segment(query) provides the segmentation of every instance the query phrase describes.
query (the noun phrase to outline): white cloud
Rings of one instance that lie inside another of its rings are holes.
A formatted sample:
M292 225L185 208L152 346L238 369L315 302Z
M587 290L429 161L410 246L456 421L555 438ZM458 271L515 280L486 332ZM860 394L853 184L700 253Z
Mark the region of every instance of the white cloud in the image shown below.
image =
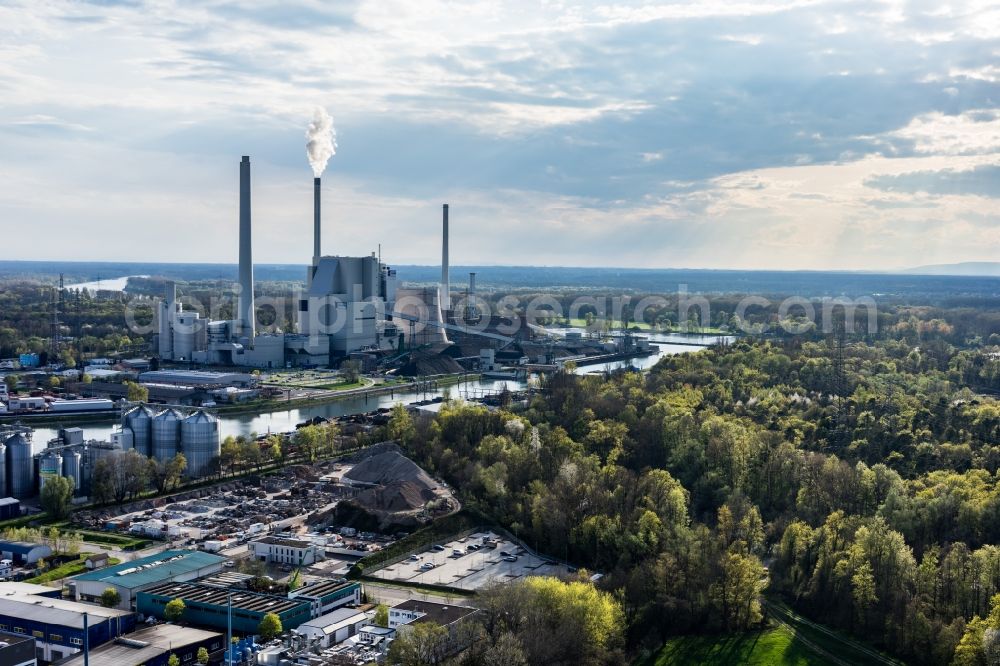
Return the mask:
M917 152L925 154L974 155L1000 152L1000 109L979 109L964 112L957 115L947 115L940 112L934 112L916 117L907 126L887 134L888 139L899 139L912 143Z

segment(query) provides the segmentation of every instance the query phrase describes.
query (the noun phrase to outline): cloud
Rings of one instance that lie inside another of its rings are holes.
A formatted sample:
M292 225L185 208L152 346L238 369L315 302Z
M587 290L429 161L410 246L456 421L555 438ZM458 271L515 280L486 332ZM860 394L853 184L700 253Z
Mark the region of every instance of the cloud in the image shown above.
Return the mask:
M927 154L970 155L1000 152L1000 109L973 109L954 115L947 115L941 112L933 112L915 117L911 122L904 127L887 134L887 139L909 144L916 153Z
M988 4L843 0L558 3L380 0L237 3L230 0L36 3L0 3L0 150L5 178L24 184L0 199L0 224L38 223L79 252L133 255L142 243L130 236L97 246L83 228L131 228L135 219L182 230L143 250L162 259L213 260L231 229L232 167L243 153L254 159L265 261L303 261L300 239L281 240L281 228L299 229L308 213L308 171L301 158L301 134L313 105L323 105L337 117L340 148L328 175L331 218L356 222L338 227L345 250L366 252L382 241L393 261L434 262L436 207L446 198L471 234L456 249L469 262L496 263L496 256L518 257L520 263L812 267L904 266L915 252L950 253L941 260L975 259L994 244L981 196L992 196L1000 132L996 91L1000 22ZM208 226L221 245L188 240ZM951 235L928 246L939 228ZM57 189L45 181L60 172Z
M92 132L93 128L81 124L68 121L46 114L33 114L11 119L5 122L0 121L0 127L5 126L19 130L70 132Z
M921 171L895 175L884 175L872 177L863 181L866 186L890 192L942 194L964 194L995 198L1000 197L1000 165L980 165L968 170L960 171L952 169L937 171Z

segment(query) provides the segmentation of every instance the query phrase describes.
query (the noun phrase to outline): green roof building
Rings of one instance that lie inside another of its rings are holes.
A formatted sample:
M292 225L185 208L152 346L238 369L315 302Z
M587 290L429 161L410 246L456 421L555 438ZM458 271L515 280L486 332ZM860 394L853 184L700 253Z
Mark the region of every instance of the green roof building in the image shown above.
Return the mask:
M191 550L169 550L158 554L145 557L129 562L81 574L70 579L68 588L76 600L98 602L101 595L109 586L117 589L121 597L120 609L127 610L135 609L136 594L141 591L168 582L183 582L193 580L222 571L226 558L214 554Z
M224 631L227 626L230 597L233 633L244 636L257 633L259 624L266 614L275 613L280 619L284 630L294 629L311 618L311 607L308 601L277 596L189 583L165 583L137 593L137 611L145 615L165 619L165 605L174 599L181 599L185 606L183 621L192 625Z

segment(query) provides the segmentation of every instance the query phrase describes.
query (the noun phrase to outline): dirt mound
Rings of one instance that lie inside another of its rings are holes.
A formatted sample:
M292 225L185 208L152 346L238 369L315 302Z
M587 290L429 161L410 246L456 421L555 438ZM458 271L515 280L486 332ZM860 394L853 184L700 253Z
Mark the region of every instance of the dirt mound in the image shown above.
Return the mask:
M344 478L359 484L380 485L384 486L397 482L408 482L416 484L420 491L435 489L438 485L428 474L412 461L396 451L385 451L369 457L360 462L344 474Z
M463 367L450 357L446 355L422 356L414 355L407 363L398 370L399 375L407 377L414 377L460 373L464 371Z
M396 481L381 487L373 488L365 491L358 496L357 501L366 507L380 511L399 512L407 512L422 509L426 503L435 498L434 492L411 481Z

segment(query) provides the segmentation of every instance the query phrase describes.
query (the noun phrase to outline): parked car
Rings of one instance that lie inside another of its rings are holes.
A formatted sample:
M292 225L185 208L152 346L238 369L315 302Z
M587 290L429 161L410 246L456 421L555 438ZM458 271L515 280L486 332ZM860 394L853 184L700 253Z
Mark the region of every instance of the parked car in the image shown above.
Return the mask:
M452 555L455 557L460 557L465 553L460 549L456 548L452 550Z
M518 557L513 556L509 555L502 558L502 559L507 562L517 562Z
M413 554L415 555L411 555L408 559L415 562L420 560L421 559L420 556Z
M419 568L426 571L433 569L435 565L431 563L428 562L421 565Z
M439 545L434 545L432 549L437 552L441 552L445 550L444 546L437 544Z

